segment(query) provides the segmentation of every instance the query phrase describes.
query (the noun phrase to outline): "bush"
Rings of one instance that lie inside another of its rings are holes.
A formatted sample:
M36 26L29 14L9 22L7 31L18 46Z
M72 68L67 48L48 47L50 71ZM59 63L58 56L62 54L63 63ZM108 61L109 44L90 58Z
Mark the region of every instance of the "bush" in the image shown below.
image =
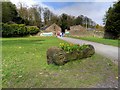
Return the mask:
M5 37L18 37L25 36L30 34L33 35L31 34L36 34L39 30L40 29L35 26L26 26L23 24L12 24L2 23L2 36Z
M27 32L32 35L38 33L39 32L39 28L36 26L27 26Z
M27 30L24 24L10 24L4 23L6 24L2 23L2 36L5 37L12 37L19 36L23 36L27 34Z
M12 32L10 31L11 29L9 25L7 24L3 24L2 22L2 36L10 36Z
M24 24L11 24L10 27L11 27L11 31L13 31L12 36L23 36L27 35L27 29Z

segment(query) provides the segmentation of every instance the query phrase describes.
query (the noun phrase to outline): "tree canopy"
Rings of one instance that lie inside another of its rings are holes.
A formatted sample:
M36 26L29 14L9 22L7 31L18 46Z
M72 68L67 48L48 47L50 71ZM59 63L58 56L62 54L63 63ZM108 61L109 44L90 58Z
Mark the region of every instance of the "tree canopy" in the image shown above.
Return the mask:
M116 39L120 38L120 1L119 1L115 3L113 3L115 4L111 7L109 9L106 13L106 15L104 19L105 25L105 36L103 37L108 38Z
M16 8L15 4L13 4L10 2L2 2L2 22L6 23L11 22L20 23L24 23L24 20L20 17L19 16L17 11Z
M3 2L2 5L2 12L3 10L2 15L3 20L2 18L3 21L1 22L6 23L11 22L11 21L15 23L21 24L25 24L31 26L36 26L40 28L46 26L48 26L54 23L58 24L62 28L62 32L65 32L65 29L70 29L70 26L77 25L81 25L85 27L95 27L95 22L91 19L85 16L81 15L80 15L77 17L69 15L64 13L60 15L57 15L53 13L50 9L46 8L44 8L38 5L34 5L30 7L28 7L23 3L19 3L18 7L16 9L16 6L10 2Z
M10 2L2 2L2 21L5 23L9 21L14 21L14 20L17 16L18 14L16 10L16 6Z

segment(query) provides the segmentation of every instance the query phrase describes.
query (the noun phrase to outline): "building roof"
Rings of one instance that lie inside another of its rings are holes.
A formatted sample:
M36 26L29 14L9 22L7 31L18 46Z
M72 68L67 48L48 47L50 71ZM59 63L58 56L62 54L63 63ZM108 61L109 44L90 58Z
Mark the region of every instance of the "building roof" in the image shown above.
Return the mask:
M52 25L42 27L41 30L45 30L50 27L54 25L58 26L59 27L61 26L56 25L58 24L55 23L51 24Z
M47 26L41 27L41 30L45 30L51 25Z

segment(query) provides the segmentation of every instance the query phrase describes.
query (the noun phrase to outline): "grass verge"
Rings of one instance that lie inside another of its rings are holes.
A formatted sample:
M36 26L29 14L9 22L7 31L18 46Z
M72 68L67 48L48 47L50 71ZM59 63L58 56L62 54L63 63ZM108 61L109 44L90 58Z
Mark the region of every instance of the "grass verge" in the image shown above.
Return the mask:
M78 60L71 62L68 63L62 66L48 65L47 66L46 59L46 52L49 47L54 46L58 46L59 44L65 42L55 37L29 37L27 38L3 38L2 41L2 66L3 70L2 79L2 87L5 88L79 88L86 87L84 88L90 87L94 87L96 84L105 80L110 76L112 76L115 80L118 75L117 73L118 71L118 67L109 60L101 56L96 54L93 56L89 58Z
M71 38L75 38L89 41L100 43L107 45L110 45L118 47L118 40L108 39L101 38L95 37L80 37L70 36Z

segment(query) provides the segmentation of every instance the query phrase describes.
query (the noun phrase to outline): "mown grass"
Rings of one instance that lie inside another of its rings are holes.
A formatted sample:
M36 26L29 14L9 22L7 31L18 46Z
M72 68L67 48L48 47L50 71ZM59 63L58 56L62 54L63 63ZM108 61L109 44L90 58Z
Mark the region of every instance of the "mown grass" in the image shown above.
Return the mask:
M48 65L47 66L46 57L46 52L49 47L54 46L58 46L59 44L65 42L55 37L27 37L25 38L3 38L2 41L2 72L3 75L2 80L2 87L5 88L75 88L90 87L94 87L96 84L105 80L110 76L117 77L117 74L118 70L117 66L110 61L110 60L96 54L93 56L92 57L80 60L75 60L77 61L70 62L62 66Z
M117 46L118 48L118 40L108 39L95 37L89 37L91 36L87 37L79 37L71 36L69 37L80 39L94 42L101 43L107 45Z

